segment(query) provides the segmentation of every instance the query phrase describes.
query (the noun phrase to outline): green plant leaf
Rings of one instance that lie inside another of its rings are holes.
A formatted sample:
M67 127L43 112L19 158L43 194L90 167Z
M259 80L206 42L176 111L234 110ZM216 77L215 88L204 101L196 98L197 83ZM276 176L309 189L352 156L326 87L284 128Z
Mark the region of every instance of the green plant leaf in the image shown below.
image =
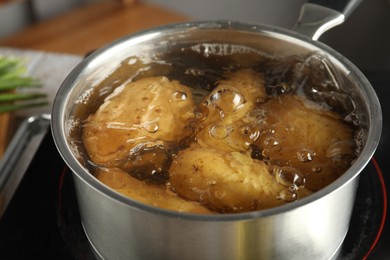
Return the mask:
M46 100L47 95L43 93L35 92L33 90L26 93L19 93L17 89L24 88L37 88L41 86L40 81L36 79L26 75L26 67L22 60L18 59L0 56L0 113L8 112L32 107L41 106L47 105L49 103ZM20 101L23 100L23 102L16 103L16 101Z

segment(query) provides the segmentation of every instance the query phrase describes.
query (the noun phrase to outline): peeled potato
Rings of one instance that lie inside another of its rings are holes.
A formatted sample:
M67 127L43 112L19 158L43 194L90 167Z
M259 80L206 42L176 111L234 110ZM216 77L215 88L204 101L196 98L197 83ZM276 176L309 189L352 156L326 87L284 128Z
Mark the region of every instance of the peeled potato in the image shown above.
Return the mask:
M190 132L187 126L188 120L194 117L195 107L190 89L176 81L171 81L165 77L151 77L132 82L117 88L112 95L110 95L94 114L89 116L85 122L82 136L84 145L92 161L96 164L106 166L116 166L124 161L128 160L129 155L136 153L140 150L151 149L154 147L164 146L171 142L177 142L188 136Z
M258 137L258 128L250 118L250 114L256 104L263 101L266 95L264 84L264 80L262 75L250 69L244 69L233 73L229 73L226 80L221 80L216 87L206 98L200 107L205 119L198 124L196 130L196 142L202 146L216 148L228 151L246 151L251 143Z
M124 195L137 201L153 206L175 211L205 214L211 214L213 212L195 202L187 201L179 197L168 190L165 185L161 185L147 184L144 182L132 177L125 172L117 168L98 169L95 175L98 179L111 188Z
M275 176L273 176L264 162L257 160L253 160L250 156L237 152L231 152L225 153L215 149L200 147L190 147L180 152L172 163L170 170L170 184L175 192L187 199L197 201L212 209L222 213L243 212L268 208L279 205L284 204L287 197L281 198L279 197L288 195L283 193L289 193L288 187L284 186L276 181Z
M328 111L316 104L310 102L298 96L287 95L283 95L275 99L269 100L260 106L265 112L265 122L262 130L262 134L255 143L262 151L264 157L272 164L283 166L290 166L296 168L306 179L306 183L305 187L315 191L327 185L344 173L355 157L353 139L353 129L348 125L336 114Z

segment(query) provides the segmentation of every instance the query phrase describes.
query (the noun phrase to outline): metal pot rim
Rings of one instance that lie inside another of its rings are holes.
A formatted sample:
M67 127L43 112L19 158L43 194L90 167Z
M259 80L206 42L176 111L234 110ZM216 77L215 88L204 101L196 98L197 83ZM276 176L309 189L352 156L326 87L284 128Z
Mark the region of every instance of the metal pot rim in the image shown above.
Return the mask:
M374 90L364 75L348 60L343 56L323 43L311 40L310 38L293 31L276 27L232 21L195 21L191 22L178 23L157 27L137 33L126 36L115 41L98 50L86 58L74 68L62 84L57 94L53 105L51 129L54 140L58 150L65 161L76 176L84 181L92 188L118 202L141 211L147 211L153 214L160 214L168 217L202 221L233 221L247 219L254 219L262 217L268 217L297 209L318 200L327 195L341 188L356 177L368 163L375 151L380 139L382 127L382 114L378 98ZM349 71L349 76L354 78L362 88L369 102L373 107L370 112L376 118L371 118L368 126L370 130L367 138L367 142L360 155L349 169L344 174L331 184L309 196L295 202L269 209L244 213L205 215L177 212L154 207L135 201L120 194L109 188L100 182L81 165L73 155L65 138L64 123L64 106L71 88L85 68L94 60L99 58L101 54L109 51L114 47L135 39L141 39L150 35L157 34L163 31L177 32L192 29L221 29L242 30L256 33L269 34L280 39L293 39L299 41L301 45L313 46L323 51Z

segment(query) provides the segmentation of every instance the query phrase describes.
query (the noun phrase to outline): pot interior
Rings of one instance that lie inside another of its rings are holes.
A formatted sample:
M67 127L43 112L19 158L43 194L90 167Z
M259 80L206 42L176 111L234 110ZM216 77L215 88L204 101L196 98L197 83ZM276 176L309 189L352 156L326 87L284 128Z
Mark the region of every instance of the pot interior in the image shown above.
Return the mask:
M314 42L293 32L268 27L230 22L197 22L168 26L154 29L125 37L93 53L77 66L63 83L57 95L53 110L53 134L59 150L70 167L77 175L98 189L102 189L102 185L94 179L88 171L92 167L81 141L82 122L92 113L96 111L101 103L119 86L129 81L148 77L164 75L194 88L194 98L199 100L214 87L224 72L231 69L256 68L269 76L266 84L275 86L270 91L284 91L279 84L287 79L299 88L309 80L323 89L328 88L322 96L317 95L314 91L309 95L311 99L333 107L344 119L358 128L355 136L359 154L354 163L344 175L327 187L290 207L295 207L314 200L336 189L356 176L364 167L373 154L379 140L381 125L381 111L376 95L367 80L352 64L339 54L321 43Z

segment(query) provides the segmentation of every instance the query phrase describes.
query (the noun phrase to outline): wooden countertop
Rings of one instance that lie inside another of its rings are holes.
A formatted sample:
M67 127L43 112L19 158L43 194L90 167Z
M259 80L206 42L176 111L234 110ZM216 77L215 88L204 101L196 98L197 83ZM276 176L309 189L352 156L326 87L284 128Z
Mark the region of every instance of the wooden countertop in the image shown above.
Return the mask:
M86 5L72 10L50 19L34 24L11 36L0 39L0 46L61 53L74 54L83 56L88 53L125 35L153 27L171 23L190 20L184 16L163 8L133 0L112 0L93 4ZM0 159L4 152L13 134L15 127L11 127L13 121L12 114L0 114Z
M74 9L49 20L34 24L19 32L7 38L0 39L0 46L23 48L46 51L83 55L125 35L149 28L170 23L185 21L189 19L183 15L174 12L160 7L135 1L116 1L112 0L84 6Z

